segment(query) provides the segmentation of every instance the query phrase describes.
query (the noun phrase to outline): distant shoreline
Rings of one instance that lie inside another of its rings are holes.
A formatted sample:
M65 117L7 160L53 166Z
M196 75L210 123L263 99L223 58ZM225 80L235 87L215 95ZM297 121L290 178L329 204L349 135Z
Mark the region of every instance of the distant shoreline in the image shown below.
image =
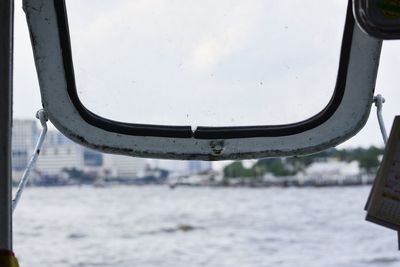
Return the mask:
M123 182L103 181L99 183L70 183L60 184L50 183L30 184L29 187L80 187L84 186L98 188L117 186L135 186L139 187L150 186L167 186L173 189L177 187L201 187L230 188L274 188L278 187L283 188L294 188L292 187L300 188L311 187L315 188L334 187L341 187L362 186L374 184L374 176L362 177L364 176L354 176L347 179L327 179L317 178L304 180L294 179L291 177L287 179L282 179L278 178L273 181L265 181L246 179L229 179L216 182L194 183L186 182L184 181L176 183L166 182L151 183L135 182L135 180L128 182ZM17 187L16 183L13 187Z

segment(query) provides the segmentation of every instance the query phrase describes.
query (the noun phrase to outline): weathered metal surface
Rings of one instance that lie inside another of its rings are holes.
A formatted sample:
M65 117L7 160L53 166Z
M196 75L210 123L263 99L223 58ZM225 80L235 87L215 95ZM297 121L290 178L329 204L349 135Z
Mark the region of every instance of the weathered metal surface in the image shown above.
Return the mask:
M242 159L296 155L314 153L336 145L348 139L357 133L366 123L371 107L382 42L366 35L356 26L354 27L345 93L339 107L329 120L312 129L296 134L286 136L270 137L243 138L220 140L211 140L188 138L177 138L134 136L106 131L87 123L79 114L68 95L66 77L64 68L54 5L54 1L46 0L24 0L25 9L31 34L32 42L41 91L43 106L47 113L51 122L64 134L76 142L94 149L109 153L123 154L133 156L172 159L187 159L210 160Z
M12 81L13 71L12 67L13 61L13 24L14 0L2 0L0 3L0 96L0 170L0 250L12 250L12 225L11 202L11 133L12 111Z

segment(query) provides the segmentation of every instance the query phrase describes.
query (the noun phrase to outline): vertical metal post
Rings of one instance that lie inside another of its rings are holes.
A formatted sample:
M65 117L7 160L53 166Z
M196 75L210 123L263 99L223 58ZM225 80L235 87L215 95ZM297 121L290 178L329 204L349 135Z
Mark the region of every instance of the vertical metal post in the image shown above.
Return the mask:
M12 250L12 212L11 205L12 201L11 180L11 136L12 114L12 99L13 77L13 33L14 11L14 0L0 0L0 250Z

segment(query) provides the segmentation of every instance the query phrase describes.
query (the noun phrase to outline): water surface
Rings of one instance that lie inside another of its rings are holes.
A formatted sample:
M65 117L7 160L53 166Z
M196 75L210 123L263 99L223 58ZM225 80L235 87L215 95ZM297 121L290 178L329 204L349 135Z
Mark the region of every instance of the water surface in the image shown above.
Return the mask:
M400 254L397 250L396 232L365 222L363 209L370 187L324 188L264 188L260 189L242 188L197 188L179 187L173 190L163 186L127 187L117 186L101 188L83 187L27 188L14 217L15 250L22 266L37 267L107 267L124 266L159 267L195 267L199 266L220 267L261 267L265 266L284 267L317 267L400 266Z

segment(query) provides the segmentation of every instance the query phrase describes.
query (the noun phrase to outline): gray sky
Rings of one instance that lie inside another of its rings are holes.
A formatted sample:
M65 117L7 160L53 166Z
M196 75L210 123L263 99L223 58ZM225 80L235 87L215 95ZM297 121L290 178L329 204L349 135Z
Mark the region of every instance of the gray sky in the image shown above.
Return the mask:
M326 1L321 9L317 0L295 1L236 0L204 1L150 0L89 1L67 0L78 92L82 101L88 108L100 115L111 119L134 123L143 123L214 126L279 124L301 121L319 112L328 102L332 94L336 77L347 0ZM16 14L14 114L16 118L32 118L40 106L40 96L26 23L22 9L17 1ZM397 80L400 58L398 41L384 42L384 45L376 92L381 94L388 100L384 106L384 116L388 130L398 109L399 90ZM373 108L368 125L356 136L339 147L383 145L375 113Z

